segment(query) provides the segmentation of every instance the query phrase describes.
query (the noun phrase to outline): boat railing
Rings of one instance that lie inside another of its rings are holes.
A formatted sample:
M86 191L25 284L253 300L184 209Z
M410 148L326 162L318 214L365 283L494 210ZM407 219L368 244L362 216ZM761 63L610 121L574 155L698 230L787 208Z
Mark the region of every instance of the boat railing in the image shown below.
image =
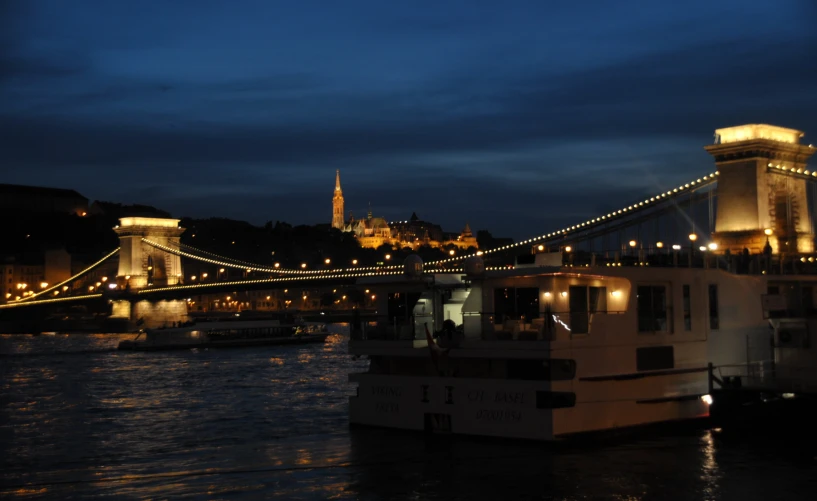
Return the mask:
M420 339L426 338L422 330L426 323L433 332L433 317L429 314L418 314L416 315L385 315L367 316L365 320L353 320L350 324L350 339L355 340L385 340L394 341Z
M675 249L668 246L660 248L627 248L616 250L605 250L589 252L577 249L563 254L562 265L568 267L677 267L715 269L723 269L737 274L760 275L792 275L817 274L817 253L779 253L775 254L755 253L735 253L707 250L700 250L699 246L691 245Z
M573 336L590 334L594 325L605 325L608 318L626 313L625 311L585 311L555 310L547 309L543 311L528 312L524 314L501 312L463 312L465 338L477 338L489 341L495 340L502 341L516 340L523 341L554 341L564 339L569 339Z
M623 315L626 311L560 311L546 310L542 312L531 312L524 314L485 312L463 312L462 324L456 326L453 336L468 339L478 339L488 341L554 341L591 333L593 325L604 326L609 317ZM351 340L405 341L425 339L426 327L433 336L438 333L442 335L442 326L435 327L434 317L430 314L415 314L407 316L394 315L392 316L382 315L351 323Z
M782 393L817 392L817 368L805 366L781 366L770 360L766 360L739 364L716 366L709 364L709 385L710 393L715 389L732 390L766 391Z

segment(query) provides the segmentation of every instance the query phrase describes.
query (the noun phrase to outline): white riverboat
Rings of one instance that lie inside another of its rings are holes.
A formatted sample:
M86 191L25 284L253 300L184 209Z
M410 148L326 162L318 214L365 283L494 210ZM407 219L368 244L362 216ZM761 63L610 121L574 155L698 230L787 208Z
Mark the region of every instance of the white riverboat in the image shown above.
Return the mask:
M191 323L177 327L158 329L148 329L133 340L120 341L118 350L149 351L187 349L240 347L291 344L324 343L329 334L325 324L312 324L304 323L283 325L277 320L232 320L196 323Z
M481 261L470 262L470 272L457 277L439 275L427 280L425 291L404 287L389 294L391 302L405 295L405 319L389 304L389 318L377 325L353 330L349 353L370 358L368 371L349 375L358 386L357 396L350 397L350 424L492 436L552 440L576 434L705 417L709 410L708 367L771 361L785 365L780 343L803 343L802 334L780 336L780 325L815 323L801 319L814 310L814 287L817 277L798 275L735 274L722 269L678 267L630 266L573 267L541 265L553 256L541 255L536 265L502 271L480 272ZM424 330L439 331L447 319L460 326L453 336L431 340ZM770 317L790 317L787 322Z

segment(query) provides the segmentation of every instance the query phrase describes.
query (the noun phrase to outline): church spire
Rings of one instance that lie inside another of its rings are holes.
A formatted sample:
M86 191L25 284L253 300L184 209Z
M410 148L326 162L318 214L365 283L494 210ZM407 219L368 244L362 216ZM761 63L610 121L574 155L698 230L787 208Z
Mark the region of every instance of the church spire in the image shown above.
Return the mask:
M336 172L336 180L333 198L333 210L332 227L343 231L345 225L344 216L344 201L341 189L339 171L338 169Z

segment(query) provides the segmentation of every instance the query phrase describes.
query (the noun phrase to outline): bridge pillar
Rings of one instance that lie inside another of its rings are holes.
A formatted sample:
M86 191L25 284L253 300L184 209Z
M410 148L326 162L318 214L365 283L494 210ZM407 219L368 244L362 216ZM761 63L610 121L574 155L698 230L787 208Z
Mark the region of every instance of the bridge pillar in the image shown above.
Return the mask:
M805 171L807 161L816 149L799 143L803 133L796 130L762 124L751 124L715 130L715 144L704 147L714 158L719 173L717 185L717 209L713 239L721 252L729 250L733 253L741 253L745 247L752 253L761 253L768 239L773 252L793 252L808 253L814 251L814 235L807 197L806 180L780 174L779 165L787 170Z
M144 328L150 328L169 327L175 324L189 320L188 307L186 300L164 300L154 301L142 300L138 301L120 300L113 300L111 318L118 318L127 320L131 327Z
M120 219L120 224L115 229L120 241L119 262L117 277L117 284L132 290L138 290L148 286L162 286L175 285L182 282L182 270L180 257L155 247L143 241L143 238L174 249L178 249L181 234L185 231L179 225L179 219L140 217L126 217Z

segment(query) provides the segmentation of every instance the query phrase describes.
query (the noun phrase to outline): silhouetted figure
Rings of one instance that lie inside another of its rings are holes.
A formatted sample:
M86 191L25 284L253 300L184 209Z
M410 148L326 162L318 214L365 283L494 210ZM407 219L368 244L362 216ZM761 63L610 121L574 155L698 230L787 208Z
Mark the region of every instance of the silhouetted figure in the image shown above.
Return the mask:
M354 309L352 313L352 318L350 328L350 334L352 339L362 339L361 324L361 317L359 309Z
M749 273L750 263L751 258L750 253L748 248L743 248L740 258L740 273Z
M766 243L763 249L764 258L765 260L765 269L768 274L771 268L772 262L772 248L768 239L768 237Z

